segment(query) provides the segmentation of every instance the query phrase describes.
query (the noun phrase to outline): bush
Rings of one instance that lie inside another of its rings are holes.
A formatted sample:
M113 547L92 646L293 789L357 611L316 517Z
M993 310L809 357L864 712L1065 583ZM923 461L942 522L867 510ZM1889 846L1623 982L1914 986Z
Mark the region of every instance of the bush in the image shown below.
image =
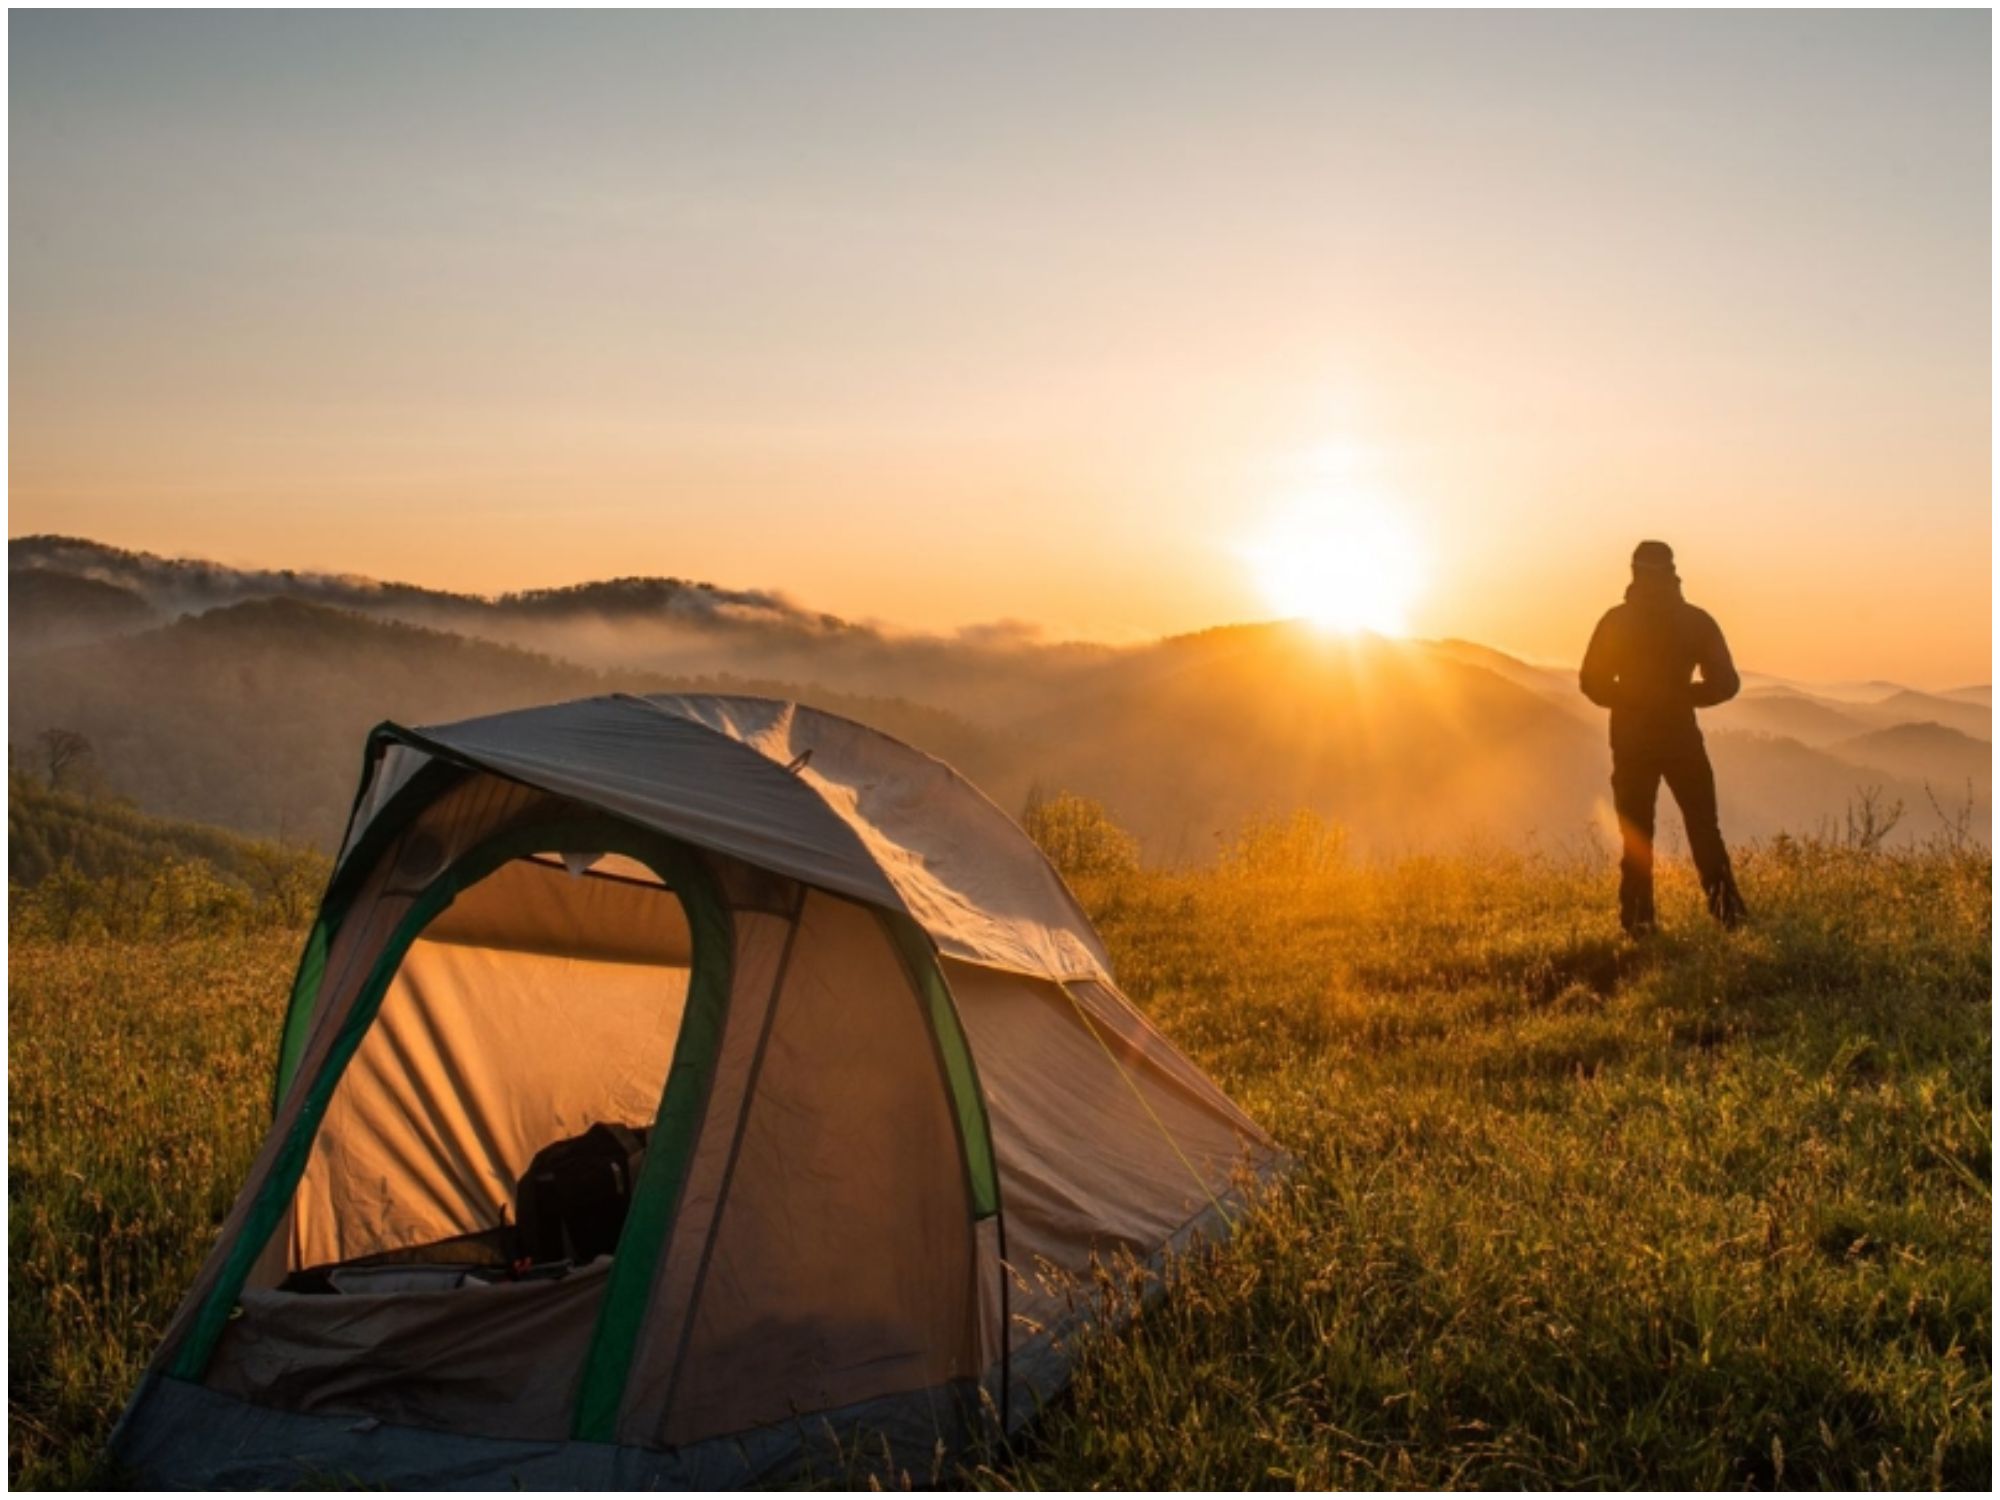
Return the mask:
M1047 796L1032 792L1022 820L1027 833L1066 877L1104 876L1135 872L1139 866L1137 841L1114 822L1099 802L1065 792Z

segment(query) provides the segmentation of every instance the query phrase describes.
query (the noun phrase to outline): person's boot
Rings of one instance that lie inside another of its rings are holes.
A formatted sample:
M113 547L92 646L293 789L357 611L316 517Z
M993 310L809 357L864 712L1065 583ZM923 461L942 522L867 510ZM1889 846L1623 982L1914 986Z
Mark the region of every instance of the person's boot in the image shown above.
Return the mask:
M1748 915L1747 907L1733 878L1733 872L1725 870L1721 875L1704 885L1709 912L1724 928L1732 930L1741 925Z

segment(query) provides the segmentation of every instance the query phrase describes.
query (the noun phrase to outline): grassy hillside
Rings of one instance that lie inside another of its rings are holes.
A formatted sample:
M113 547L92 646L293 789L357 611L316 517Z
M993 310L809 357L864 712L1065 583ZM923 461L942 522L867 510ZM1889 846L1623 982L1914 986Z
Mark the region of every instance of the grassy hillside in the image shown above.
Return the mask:
M1603 871L1507 858L1419 861L1295 882L1280 861L1267 872L1084 883L1127 985L1297 1156L1300 1169L1219 1258L1173 1277L1173 1297L1122 1334L1095 1339L1071 1404L1049 1423L1010 1478L1046 1487L1989 1487L1991 1422L1990 860L1941 852L1890 857L1791 843L1743 862L1755 926L1731 937L1703 923L1684 867L1663 892L1667 934L1640 948L1615 935Z
M1607 866L1491 854L1349 866L1310 823L1265 829L1219 868L1079 878L1133 997L1282 1140L1298 1167L1217 1258L1177 1269L1169 1296L1123 1331L1089 1338L1073 1396L974 1481L1041 1486L1986 1486L1991 1474L1990 858L1948 848L1886 856L1792 841L1744 859L1743 881L1758 920L1736 936L1706 925L1684 869L1667 866L1661 938L1637 947L1616 934ZM201 1257L258 1140L295 934L244 928L146 943L14 941L10 1049L10 1478L25 1486L78 1481Z
M235 882L251 888L304 856L303 851L243 837L210 825L153 818L124 803L56 791L30 775L10 774L8 788L8 876L11 883L35 885L66 865L92 881L143 876L168 861L202 861Z
M302 933L279 929L206 936L76 943L13 936L9 957L9 1479L18 1488L79 1484L185 1287L190 1283L246 1171L267 1120L278 1025Z

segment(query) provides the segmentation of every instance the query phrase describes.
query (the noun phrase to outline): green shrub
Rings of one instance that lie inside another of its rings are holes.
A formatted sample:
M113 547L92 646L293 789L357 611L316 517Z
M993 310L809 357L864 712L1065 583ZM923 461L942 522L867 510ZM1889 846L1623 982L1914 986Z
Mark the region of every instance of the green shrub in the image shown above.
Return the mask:
M1023 817L1023 827L1066 878L1098 877L1130 873L1138 869L1138 842L1116 824L1097 801L1065 792L1049 796L1032 795Z

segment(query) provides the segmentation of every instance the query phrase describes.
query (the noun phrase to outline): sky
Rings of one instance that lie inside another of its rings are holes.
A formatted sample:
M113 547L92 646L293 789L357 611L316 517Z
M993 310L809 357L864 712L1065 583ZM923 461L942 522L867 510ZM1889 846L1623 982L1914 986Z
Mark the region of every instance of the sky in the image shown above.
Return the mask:
M359 573L482 592L645 573L775 589L830 612L932 631L1019 620L1057 637L1132 640L1287 612L1325 554L1330 588L1367 589L1383 527L1398 535L1399 627L1569 661L1622 588L1632 543L1661 536L1747 666L1797 677L1963 685L1990 677L1990 19L1983 13L765 14L14 14L10 15L10 536L55 531L173 555Z

